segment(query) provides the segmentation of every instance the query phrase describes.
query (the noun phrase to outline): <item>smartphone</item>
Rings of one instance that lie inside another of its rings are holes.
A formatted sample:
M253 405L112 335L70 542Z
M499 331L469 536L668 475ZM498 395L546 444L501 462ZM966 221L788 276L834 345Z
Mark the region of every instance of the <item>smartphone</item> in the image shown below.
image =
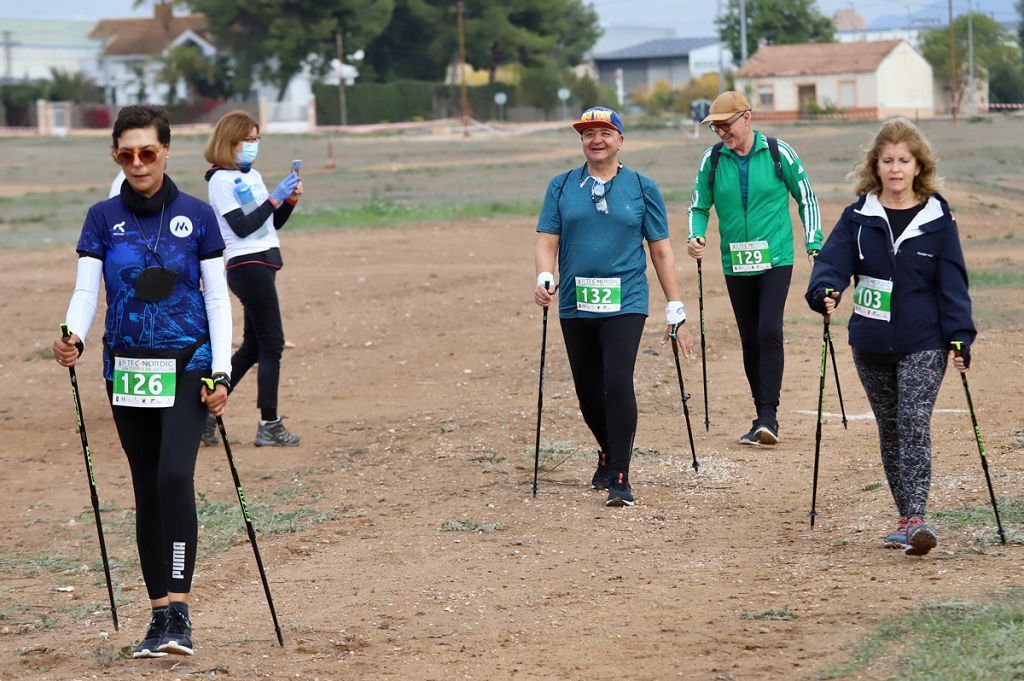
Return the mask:
M293 160L291 168L292 172L296 173L296 175L300 175L300 170L302 166L302 161L298 159Z

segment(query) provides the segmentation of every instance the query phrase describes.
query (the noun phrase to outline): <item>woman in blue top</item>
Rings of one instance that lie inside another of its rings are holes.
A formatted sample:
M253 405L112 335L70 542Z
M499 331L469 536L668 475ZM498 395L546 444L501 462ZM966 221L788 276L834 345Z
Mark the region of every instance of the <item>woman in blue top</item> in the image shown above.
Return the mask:
M607 506L631 506L635 504L628 475L638 416L632 374L648 309L647 259L643 244L647 241L654 267L668 303L666 309L667 325L663 344L673 329L686 358L693 354L683 306L679 299L674 258L669 236L665 206L656 183L617 162L624 139L622 122L618 112L598 106L585 112L573 126L580 135L586 162L580 167L555 176L548 185L538 223L535 256L537 276L535 303L546 308L553 300L556 258L560 276L559 319L582 414L599 447L597 468L591 482L592 489L608 489Z
M937 193L940 184L931 148L917 127L905 118L895 118L884 123L857 168L857 201L847 207L815 262L806 297L813 310L831 315L853 276L855 286L849 336L854 362L878 424L882 463L900 517L895 531L884 537L884 546L906 549L907 555L924 555L938 544L936 533L924 520L931 475L930 418L947 363L947 352L960 348L960 356L954 356L954 366L963 373L970 366L970 346L977 334L972 320L966 268L954 218L946 201Z
M71 337L57 339L51 348L62 366L73 367L82 353L97 305L101 276L105 285L107 307L102 347L103 373L118 435L130 466L136 506L136 535L141 567L153 611L149 628L134 652L134 658L194 653L187 607L196 557L197 533L194 474L201 432L207 412L222 415L228 398L231 339L231 314L222 256L224 246L213 210L202 201L179 191L164 169L170 150L170 127L164 111L148 106L127 106L120 111L113 127L113 157L127 175L119 195L95 204L88 211L77 248L79 254L77 280L66 318ZM200 381L212 377L212 391Z

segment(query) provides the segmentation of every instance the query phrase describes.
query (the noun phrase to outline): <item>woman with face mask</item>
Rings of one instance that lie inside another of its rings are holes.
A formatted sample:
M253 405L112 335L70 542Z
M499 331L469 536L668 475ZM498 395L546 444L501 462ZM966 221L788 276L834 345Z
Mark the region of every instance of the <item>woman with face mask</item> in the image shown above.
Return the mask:
M235 386L254 364L258 364L258 389L257 406L261 413L255 440L256 446L296 446L300 439L286 429L277 410L280 363L285 340L275 280L277 270L283 266L277 230L284 226L302 193L302 184L296 172L292 171L269 193L260 174L253 166L259 152L260 126L247 112L239 110L227 114L219 120L205 148L205 159L213 165L206 173L210 203L216 215L224 241L228 285L242 303L244 310L244 327L242 344L231 358L232 374ZM206 445L216 445L215 421L209 419L202 440ZM238 190L251 189L251 199L240 199Z

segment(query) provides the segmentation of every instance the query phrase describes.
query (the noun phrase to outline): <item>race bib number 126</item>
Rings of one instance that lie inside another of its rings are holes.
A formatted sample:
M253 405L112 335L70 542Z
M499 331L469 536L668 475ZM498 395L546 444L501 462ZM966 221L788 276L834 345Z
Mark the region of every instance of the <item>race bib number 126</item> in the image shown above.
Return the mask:
M169 407L174 405L176 385L176 361L172 359L156 359L115 357L113 380L113 390L112 403L116 406L147 407Z

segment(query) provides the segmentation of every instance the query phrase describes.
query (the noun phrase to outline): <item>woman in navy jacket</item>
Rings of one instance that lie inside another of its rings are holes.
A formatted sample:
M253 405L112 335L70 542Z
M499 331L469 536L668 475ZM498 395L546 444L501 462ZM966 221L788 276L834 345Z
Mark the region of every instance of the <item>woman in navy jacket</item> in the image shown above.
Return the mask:
M924 520L931 475L930 418L953 343L959 343L961 354L953 359L957 369L965 372L970 363L970 346L976 335L971 313L967 274L955 220L946 201L938 193L940 182L930 146L917 127L907 119L897 118L885 122L856 170L858 200L846 208L815 262L806 297L813 310L831 315L853 277L853 312L848 326L854 362L878 424L882 463L899 515L897 529L885 537L884 546L904 549L908 555L924 555L938 544L936 533Z

